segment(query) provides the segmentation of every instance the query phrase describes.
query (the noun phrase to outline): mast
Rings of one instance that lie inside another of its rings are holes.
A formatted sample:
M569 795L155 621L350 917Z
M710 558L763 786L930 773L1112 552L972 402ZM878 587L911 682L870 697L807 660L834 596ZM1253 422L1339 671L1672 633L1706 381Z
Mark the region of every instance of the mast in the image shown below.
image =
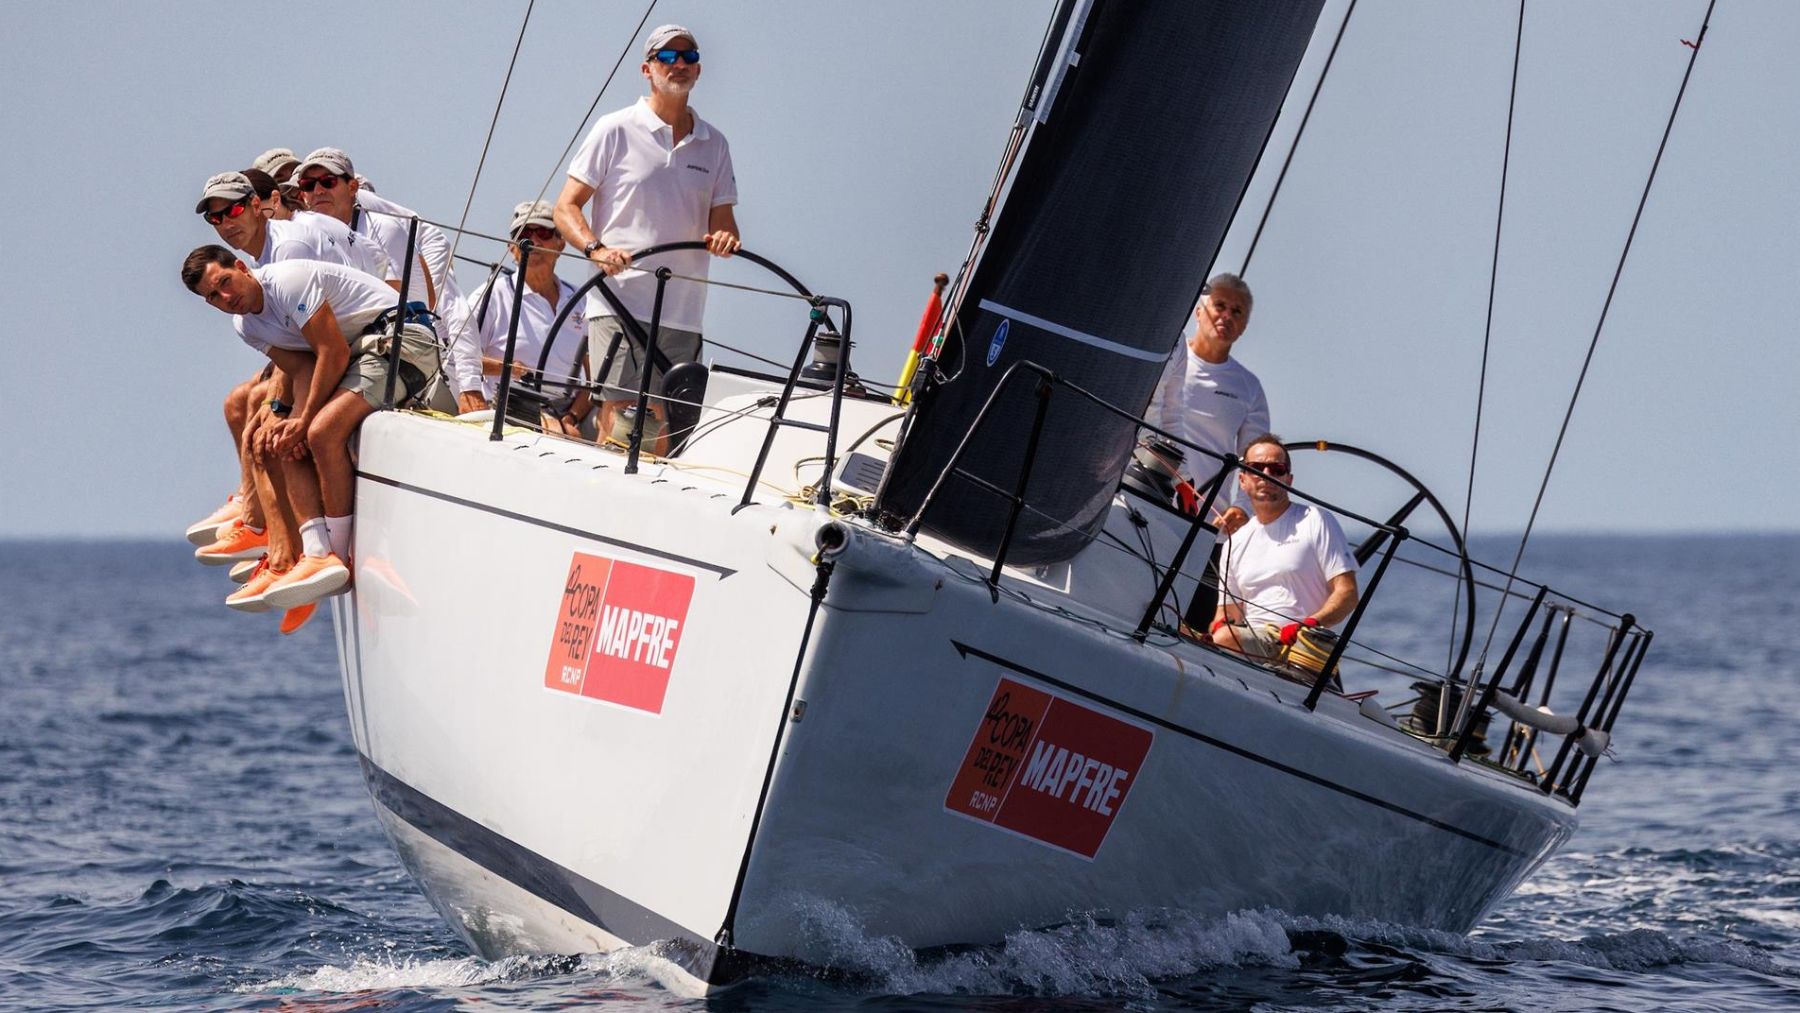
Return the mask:
M942 365L952 379L925 387L905 440L895 454L877 509L901 517L912 515L1001 376L1012 363L1027 358L1127 409L1142 412L1186 322L1311 36L1323 0L1248 5L1237 0L1096 0L1060 5L1015 126L1025 135L1002 163L1017 165L992 225L946 315ZM1133 427L1073 398L1058 398L1050 411L1008 560L1023 564L1055 562L1077 553L1098 531L1135 437ZM1006 524L1008 504L972 483L952 478L925 517L925 529L955 544L991 556ZM962 460L962 468L1004 489L1016 481L1031 426L1031 389L1012 388Z

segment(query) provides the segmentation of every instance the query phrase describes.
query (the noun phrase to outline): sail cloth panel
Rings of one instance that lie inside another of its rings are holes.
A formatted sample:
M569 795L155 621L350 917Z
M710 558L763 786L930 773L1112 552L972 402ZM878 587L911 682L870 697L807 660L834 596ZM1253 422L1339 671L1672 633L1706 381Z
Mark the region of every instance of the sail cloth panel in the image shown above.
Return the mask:
M1185 324L1309 40L1323 0L1254 4L1236 0L1101 0L1089 13L1076 47L1079 56L1031 137L968 288L954 310L944 358L960 375L922 396L910 432L894 461L880 509L898 517L911 517L1006 369L1021 358L1039 363L1126 410L1142 413ZM1135 428L1063 391L1054 396L1008 562L1034 565L1066 559L1082 549L1099 529L1135 438ZM1016 484L1032 422L1034 382L1016 378L959 466L1009 491ZM1000 496L953 476L924 519L928 531L975 552L994 554L1010 507Z

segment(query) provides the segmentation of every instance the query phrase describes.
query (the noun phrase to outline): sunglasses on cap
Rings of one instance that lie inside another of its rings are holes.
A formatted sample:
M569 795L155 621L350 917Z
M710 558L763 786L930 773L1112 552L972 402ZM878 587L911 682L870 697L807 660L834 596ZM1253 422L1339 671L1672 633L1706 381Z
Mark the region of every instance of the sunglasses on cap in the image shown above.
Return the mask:
M246 196L235 201L220 210L209 210L202 213L203 218L209 225L217 225L227 219L235 219L241 216L245 211L250 198Z
M697 48L681 49L664 48L655 51L650 55L653 59L666 65L674 65L678 59L682 62L692 65L700 62L700 52Z
M1288 477L1291 471L1288 465L1278 462L1257 463L1245 461L1241 464L1246 470L1278 479Z
M541 245L560 238L560 234L556 229L538 225L526 225L519 230L515 239L530 240L533 244Z
M341 183L348 178L336 175L327 176L303 178L295 184L300 191L311 194L317 187L328 191L336 188Z

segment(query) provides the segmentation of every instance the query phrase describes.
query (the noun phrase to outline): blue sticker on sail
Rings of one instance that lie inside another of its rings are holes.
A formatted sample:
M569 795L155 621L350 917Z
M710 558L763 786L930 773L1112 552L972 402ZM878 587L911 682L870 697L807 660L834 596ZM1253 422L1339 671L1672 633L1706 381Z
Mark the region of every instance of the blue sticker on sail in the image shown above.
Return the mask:
M1006 341L1010 325L1010 320L1003 317L990 342L986 357L986 365L993 366L997 360Z

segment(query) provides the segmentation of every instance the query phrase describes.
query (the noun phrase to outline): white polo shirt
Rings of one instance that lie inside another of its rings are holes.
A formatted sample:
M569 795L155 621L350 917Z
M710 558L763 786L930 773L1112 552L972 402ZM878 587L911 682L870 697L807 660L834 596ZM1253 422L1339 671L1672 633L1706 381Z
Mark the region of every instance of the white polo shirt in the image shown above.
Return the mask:
M346 340L353 340L383 312L397 306L396 292L380 279L345 265L313 260L290 260L251 269L264 291L264 305L260 313L234 316L234 327L244 342L265 355L271 347L303 352L312 349L301 333L322 304L329 303Z
M374 245L381 251L385 264L385 272L380 276L385 280L397 282L401 280L400 267L405 264L406 230L395 225L395 220L381 215L368 213L359 206L353 210L352 219L348 227L356 234Z
M385 262L378 250L365 239L358 237L337 219L311 212L304 212L289 220L270 220L266 227L264 247L254 258L261 264L292 260L316 260L342 264L379 276Z
M511 316L515 282L513 276L501 275L492 282L493 290L484 314L478 315L485 284L464 297L460 311L483 356L504 360L507 335ZM556 306L528 287L525 291L515 348L515 359L535 369L551 324L574 295L574 286L558 278L559 296ZM546 380L578 376L578 356L584 337L581 312L569 314L552 343L545 369ZM485 394L491 402L498 392L499 375L481 377ZM546 385L543 391L555 401L573 394L564 388Z
M417 236L416 256L423 259L435 287L435 309L446 321L452 318L450 310L462 296L453 268L452 245L444 229L421 220ZM397 233L398 247L403 258L409 224L405 219L416 215L413 210L382 197L367 187L365 181L356 194L361 217L382 221L388 233ZM459 393L475 387L467 387L458 379L480 370L479 355L472 342L454 328L440 330L448 339L445 349L445 369ZM424 303L426 293L423 282L415 270L408 299Z
M634 252L661 243L704 239L712 207L737 204L737 193L728 144L723 134L695 114L693 130L676 145L672 127L656 116L642 97L636 104L599 118L567 168L569 176L596 190L589 204L589 226L605 246ZM695 332L702 331L706 286L671 278L665 292L661 324ZM611 281L626 308L639 320L650 320L657 280L648 271L624 271ZM661 255L652 264L669 267L675 274L705 278L711 257L704 249ZM597 292L589 293L586 309L588 318L615 315Z
M423 259L436 288L440 312L461 294L454 275L452 259L452 244L443 229L421 220L417 237L416 255ZM415 216L415 211L387 199L364 187L359 189L356 199L359 207L369 212L380 212L370 217L380 220L398 234L398 247L403 256L409 223L405 219ZM415 276L414 283L422 281Z

